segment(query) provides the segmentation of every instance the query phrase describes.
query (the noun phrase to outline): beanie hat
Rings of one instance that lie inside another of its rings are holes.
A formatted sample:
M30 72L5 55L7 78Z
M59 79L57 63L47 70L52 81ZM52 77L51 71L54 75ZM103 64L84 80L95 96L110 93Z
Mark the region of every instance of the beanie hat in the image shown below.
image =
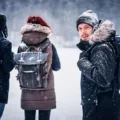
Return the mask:
M5 38L7 38L8 34L8 31L6 23L6 16L5 15L0 13L0 30Z
M24 34L26 32L30 32L34 31L39 32L46 33L47 35L51 34L52 31L51 30L50 26L39 16L29 16L27 20L27 24L22 27L21 30L21 34Z
M97 24L98 24L99 21L98 18L97 14L95 13L91 10L86 10L88 11L83 12L78 18L76 22L76 26L78 31L78 25L82 23L84 23L88 24L93 27Z

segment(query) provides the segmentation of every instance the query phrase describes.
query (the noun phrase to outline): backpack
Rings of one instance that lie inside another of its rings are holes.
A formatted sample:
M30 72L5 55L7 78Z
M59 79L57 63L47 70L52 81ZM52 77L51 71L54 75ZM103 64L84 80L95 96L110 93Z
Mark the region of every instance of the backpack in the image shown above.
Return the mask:
M117 91L118 90L120 89L120 36L117 36L112 40L111 44L112 42L113 50L114 48L116 55L116 59L115 57L116 61L115 73L114 76L115 76L114 79L115 77L114 87Z
M19 53L15 55L15 59L17 63L18 74L17 77L19 81L20 85L21 88L24 89L45 89L47 86L48 73L47 72L47 62L46 64L48 53L45 53L45 52L47 48L50 43L51 42L46 42L48 43L43 46L38 47L32 46L27 46L29 47L25 49L24 52Z

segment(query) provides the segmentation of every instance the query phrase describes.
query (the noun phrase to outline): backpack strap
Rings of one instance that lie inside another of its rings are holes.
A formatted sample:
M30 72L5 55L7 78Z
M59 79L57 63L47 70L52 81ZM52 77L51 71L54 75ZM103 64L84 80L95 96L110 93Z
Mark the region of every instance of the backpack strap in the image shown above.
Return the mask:
M29 48L25 51L27 52L31 52L29 51L35 52L39 52L39 49L38 48L34 46L32 46L28 47Z
M47 47L52 43L48 40L50 39L46 39L45 41L40 44L38 48L39 48L39 51L44 52L46 52Z

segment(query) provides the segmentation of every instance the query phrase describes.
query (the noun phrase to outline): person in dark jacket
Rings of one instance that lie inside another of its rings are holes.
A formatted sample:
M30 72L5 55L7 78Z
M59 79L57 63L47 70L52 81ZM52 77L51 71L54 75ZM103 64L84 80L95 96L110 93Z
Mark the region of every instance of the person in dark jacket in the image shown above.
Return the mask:
M6 39L8 35L6 21L6 16L2 14L0 14L0 117L1 119L4 109L5 105L8 101L9 85L10 71L14 68L15 62L13 59L13 54L11 50L12 45L11 42Z
M55 47L50 41L48 37L49 34L51 34L51 30L50 28L44 20L39 16L29 16L29 17L26 24L21 28L22 38L22 42L19 47L18 49L18 53L23 52L25 52L27 48L28 48L31 46L35 46L36 48L40 48L42 51L42 48L46 48L44 50L45 53L48 53L48 55L45 67L47 74L45 75L48 82L47 88L43 89L32 90L28 89L22 89L21 102L21 107L24 111L25 115L25 120L35 120L36 114L36 110L40 111L39 112L39 120L50 120L50 116L51 110L56 108L56 98L54 84L54 77L53 70L56 71L60 70L61 66L59 58L57 51Z
M80 54L79 61L78 59L77 65L79 69L81 72L81 95L82 103L81 101L83 113L83 120L117 120L118 118L118 107L117 109L118 104L115 103L114 94L114 83L115 65L116 61L115 60L115 51L112 42L114 40L115 36L114 24L110 21L107 20L103 22L101 22L98 18L97 14L92 11L93 10L89 10L82 13L77 20L76 24L78 32L80 37L80 41L77 45L78 48L82 51Z

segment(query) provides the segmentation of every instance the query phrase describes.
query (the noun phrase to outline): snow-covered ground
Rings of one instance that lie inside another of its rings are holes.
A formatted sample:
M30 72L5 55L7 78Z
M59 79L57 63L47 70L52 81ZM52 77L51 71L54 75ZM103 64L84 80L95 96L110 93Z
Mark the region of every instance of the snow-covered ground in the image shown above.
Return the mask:
M82 114L80 102L80 73L77 67L76 63L78 59L80 50L76 49L62 48L58 48L58 53L60 57L62 67L60 71L56 72L54 72L55 78L55 84L57 103L57 108L51 111L51 120L82 120ZM24 112L20 107L20 103L21 89L20 91L18 80L17 82L15 75L16 77L17 71L15 70L14 69L11 73L10 84L9 101L5 108L4 114L3 115L2 120L24 120ZM14 48L13 51L16 52L16 48ZM36 120L38 120L37 118L36 116Z

